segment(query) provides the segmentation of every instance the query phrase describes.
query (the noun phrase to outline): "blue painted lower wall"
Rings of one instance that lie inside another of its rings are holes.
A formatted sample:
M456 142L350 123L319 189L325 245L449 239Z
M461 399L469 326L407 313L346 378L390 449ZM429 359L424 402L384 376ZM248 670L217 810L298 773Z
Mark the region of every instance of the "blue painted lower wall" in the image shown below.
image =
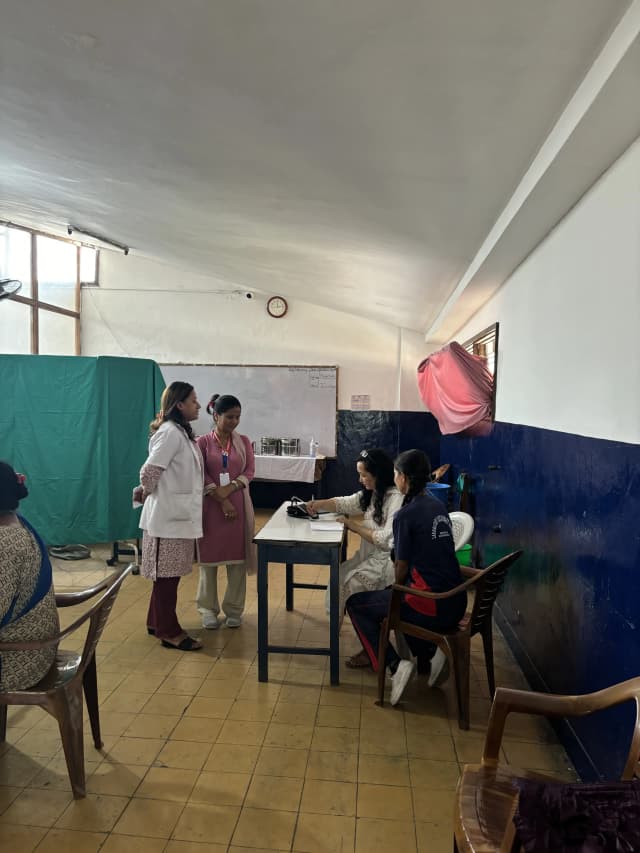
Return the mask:
M347 494L357 489L355 461L362 447L383 446L392 456L413 446L426 450L435 466L448 462L452 464L450 484L465 470L472 476L476 543L485 565L508 551L521 548L526 552L512 570L499 601L497 618L533 689L563 693L587 693L640 674L640 446L497 422L490 436L473 439L440 435L436 420L428 413L339 411L338 416L338 459L329 462L323 483L324 495ZM634 709L627 706L560 725L560 735L583 780L618 777L628 750ZM256 506L274 507L290 496L292 484L251 484ZM312 486L294 484L301 497L311 497Z
M640 674L640 446L497 422L490 437L475 439L442 437L441 460L452 464L454 477L464 470L472 475L476 537L485 565L509 550L523 547L525 554L512 570L499 601L501 627L534 689L563 693L587 693ZM634 711L629 705L573 721L560 735L583 779L615 778L620 772L628 751Z

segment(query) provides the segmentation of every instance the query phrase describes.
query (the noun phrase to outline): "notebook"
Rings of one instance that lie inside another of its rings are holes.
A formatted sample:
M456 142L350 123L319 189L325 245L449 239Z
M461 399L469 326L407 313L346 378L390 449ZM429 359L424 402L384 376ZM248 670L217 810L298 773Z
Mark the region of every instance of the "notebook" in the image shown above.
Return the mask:
M338 532L343 530L343 524L332 520L327 521L319 520L310 521L310 526L311 530L323 532Z

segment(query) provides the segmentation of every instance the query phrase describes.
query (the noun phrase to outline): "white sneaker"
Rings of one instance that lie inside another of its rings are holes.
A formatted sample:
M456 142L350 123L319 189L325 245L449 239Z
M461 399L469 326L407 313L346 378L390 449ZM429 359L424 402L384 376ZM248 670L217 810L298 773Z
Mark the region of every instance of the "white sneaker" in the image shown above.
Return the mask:
M210 630L215 630L219 628L219 622L216 614L211 611L202 611L202 624L205 629Z
M396 671L391 680L391 689L390 702L392 706L396 705L400 699L410 679L414 672L416 664L413 661L401 660Z
M237 628L241 626L242 622L241 617L234 617L226 616L226 627L231 628Z
M442 673L447 663L447 657L439 646L431 660L431 667L428 679L428 686L430 687L437 686L435 682L439 683L445 679L448 672L448 666L446 673ZM445 677L440 678L441 674Z

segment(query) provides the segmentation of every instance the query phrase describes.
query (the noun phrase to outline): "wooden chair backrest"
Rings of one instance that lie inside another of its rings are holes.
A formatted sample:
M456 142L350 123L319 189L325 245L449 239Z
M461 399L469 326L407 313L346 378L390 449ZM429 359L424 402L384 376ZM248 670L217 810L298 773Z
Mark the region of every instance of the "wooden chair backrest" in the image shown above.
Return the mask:
M493 607L497 596L501 589L509 569L523 553L520 549L505 556L495 562L485 570L475 585L475 598L469 624L471 636L481 631L486 622L491 619Z
M132 568L130 564L118 574L99 599L84 616L90 618L90 623L86 638L78 671L77 677L82 677L87 666L93 655L110 614L123 581Z

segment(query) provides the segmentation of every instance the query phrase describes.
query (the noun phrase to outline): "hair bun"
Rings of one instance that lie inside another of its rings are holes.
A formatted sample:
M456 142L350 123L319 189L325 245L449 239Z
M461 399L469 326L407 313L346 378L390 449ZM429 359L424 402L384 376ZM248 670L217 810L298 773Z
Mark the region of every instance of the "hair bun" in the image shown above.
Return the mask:
M28 492L25 482L24 475L17 472L14 469L8 462L0 461L0 512L4 513L9 512L13 512L17 509L19 501L28 496Z
M220 396L219 394L213 394L209 402L206 407L206 410L209 415L213 415L214 407L216 402Z

